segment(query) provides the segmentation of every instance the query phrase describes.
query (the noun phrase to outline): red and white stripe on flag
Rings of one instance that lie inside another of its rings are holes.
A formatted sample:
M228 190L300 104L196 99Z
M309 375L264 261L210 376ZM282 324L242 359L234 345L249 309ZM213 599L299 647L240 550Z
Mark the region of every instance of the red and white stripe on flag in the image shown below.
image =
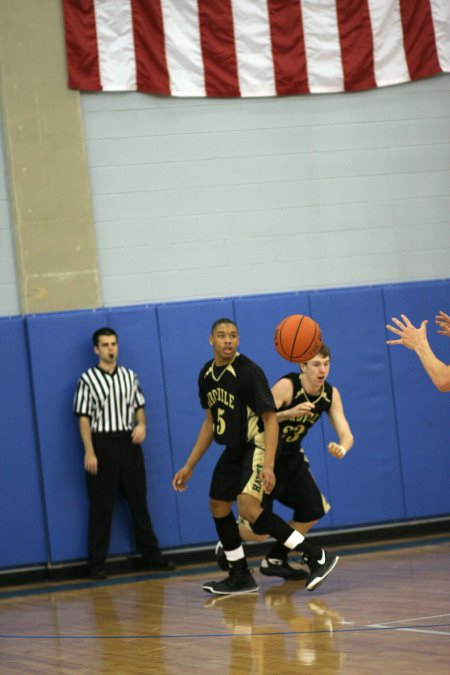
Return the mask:
M138 91L177 96L246 97L353 91L396 84L450 71L450 0L63 0L69 87L82 90Z

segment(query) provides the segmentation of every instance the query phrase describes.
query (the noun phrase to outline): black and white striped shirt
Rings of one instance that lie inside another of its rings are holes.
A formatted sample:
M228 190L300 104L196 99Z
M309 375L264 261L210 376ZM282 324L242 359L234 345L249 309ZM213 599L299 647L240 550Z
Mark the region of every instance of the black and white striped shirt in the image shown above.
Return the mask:
M145 406L145 400L136 374L130 369L119 365L111 374L96 366L82 373L78 381L73 408L76 416L89 416L91 431L113 433L132 430L135 424L135 410Z

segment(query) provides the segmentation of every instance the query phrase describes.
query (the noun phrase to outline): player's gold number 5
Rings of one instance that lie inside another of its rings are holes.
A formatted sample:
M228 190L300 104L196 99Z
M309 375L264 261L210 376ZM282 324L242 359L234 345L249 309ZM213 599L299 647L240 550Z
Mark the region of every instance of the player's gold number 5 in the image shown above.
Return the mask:
M217 417L215 425L216 434L218 435L222 435L225 431L226 425L223 415L225 414L225 410L220 408L217 411Z

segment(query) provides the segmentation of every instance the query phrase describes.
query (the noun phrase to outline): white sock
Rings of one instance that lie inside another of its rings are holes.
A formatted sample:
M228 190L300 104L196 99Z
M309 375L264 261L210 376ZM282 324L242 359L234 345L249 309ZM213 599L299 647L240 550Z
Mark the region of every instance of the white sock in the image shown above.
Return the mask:
M237 548L233 550L229 551L225 551L226 559L231 562L232 562L245 558L245 555L244 550L242 545Z
M305 538L301 533L296 530L295 529L284 543L283 541L283 545L292 550L294 550L297 546L303 542Z

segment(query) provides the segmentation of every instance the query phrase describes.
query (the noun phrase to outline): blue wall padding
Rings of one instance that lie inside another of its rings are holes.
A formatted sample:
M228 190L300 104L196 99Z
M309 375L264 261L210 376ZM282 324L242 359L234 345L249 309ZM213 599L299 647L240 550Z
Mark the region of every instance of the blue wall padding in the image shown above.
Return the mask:
M197 382L199 372L206 361L213 357L209 340L211 325L218 318L227 317L234 320L232 300L164 305L158 308L158 314L165 381L167 396L167 408L172 448L174 473L184 465L192 449L205 416L199 402ZM182 545L215 541L216 534L213 522L208 509L208 500L210 481L212 470L222 448L213 443L196 468L185 493L177 493L177 499ZM168 484L168 491L172 489Z
M328 456L326 462L329 481L329 497L332 504L333 524L340 526L400 519L405 517L404 499L391 378L389 368L388 348L385 344L384 314L382 292L378 287L311 293L312 315L322 328L324 340L330 348L332 357L329 381L339 389L344 405L344 409L355 438L354 447L343 460L338 460L329 455L325 447L327 441L336 439L336 435L328 428L325 433L326 442L320 450Z
M176 494L171 488L173 469L168 424L167 408L157 321L155 306L110 310L108 324L119 333L119 362L136 371L146 399L147 437L142 446L145 460L148 492L148 506L154 529L162 549L179 545L180 537L176 505Z
M450 434L449 413L450 393L440 393L434 386L422 367L416 354L400 346L390 346L390 353L395 410L398 429L406 508L406 516L410 518L450 513L450 461L449 442ZM425 318L429 321L427 332L429 341L435 354L447 365L450 361L450 338L437 335L437 327L434 321L439 310L450 312L450 288L447 282L390 286L384 289L387 322L392 324L391 317L405 313L416 327Z
M270 383L298 367L279 357L272 344L275 327L284 316L294 313L309 314L318 321L333 355L329 380L341 391L345 410L355 437L355 446L343 461L335 460L326 450L327 443L337 437L325 418L311 430L303 443L317 481L333 508L318 524L317 529L367 525L450 514L450 472L448 394L437 392L414 353L404 348L385 345L389 335L384 326L394 314L407 313L416 326L423 318L429 319L429 339L438 357L449 364L450 340L436 335L435 314L441 309L450 312L450 280L430 282L273 295L41 315L0 320L0 338L3 345L0 440L2 467L0 478L0 568L85 559L88 505L83 464L83 450L72 405L77 380L82 371L97 362L91 343L92 331L105 324L117 329L120 339L120 361L137 371L147 400L148 436L144 444L150 513L162 548L206 544L216 541L216 532L207 507L210 477L221 448L214 443L199 463L184 494L176 494L170 486L174 472L186 462L205 416L198 401L197 378L200 369L213 353L208 339L212 322L225 315L238 322L241 338L240 350L263 367ZM132 554L135 548L127 507L119 497L113 524L110 554ZM292 515L287 509L275 507L286 519Z
M25 326L23 320L18 318L0 320L0 340L2 356L0 362L0 398L1 404L0 427L0 452L1 456L0 487L0 567L22 566L37 563L45 563L48 557L47 550L41 481L36 443L35 426L26 348Z

